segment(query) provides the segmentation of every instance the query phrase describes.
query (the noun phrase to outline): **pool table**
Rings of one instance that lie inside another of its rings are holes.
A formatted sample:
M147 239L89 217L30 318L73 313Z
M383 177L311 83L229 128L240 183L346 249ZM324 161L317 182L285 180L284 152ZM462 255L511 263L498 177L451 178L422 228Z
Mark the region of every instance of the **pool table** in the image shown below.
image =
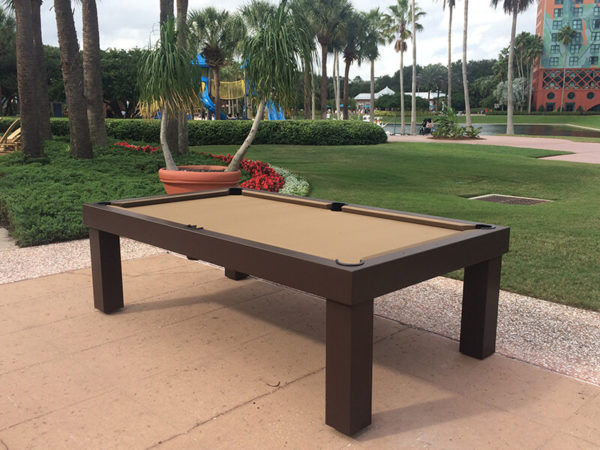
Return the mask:
M222 266L228 278L239 280L251 275L324 297L326 302L326 423L345 434L352 435L371 423L372 375L373 301L376 297L460 268L465 268L459 351L480 360L495 352L498 301L502 255L508 251L510 228L316 199L296 197L238 188L220 190L113 201L83 205L84 222L89 229L92 265L94 306L107 314L124 307L119 237L123 236Z

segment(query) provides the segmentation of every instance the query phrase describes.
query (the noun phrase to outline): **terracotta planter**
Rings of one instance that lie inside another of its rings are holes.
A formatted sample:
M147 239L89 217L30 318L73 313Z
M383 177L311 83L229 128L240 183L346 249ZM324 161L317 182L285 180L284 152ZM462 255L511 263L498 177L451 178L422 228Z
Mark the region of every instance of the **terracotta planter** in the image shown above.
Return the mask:
M163 168L159 169L159 177L164 186L165 190L167 194L173 194L233 187L239 183L241 176L241 171L225 172L226 166L198 165L191 165L187 166L179 166L180 171L168 170Z

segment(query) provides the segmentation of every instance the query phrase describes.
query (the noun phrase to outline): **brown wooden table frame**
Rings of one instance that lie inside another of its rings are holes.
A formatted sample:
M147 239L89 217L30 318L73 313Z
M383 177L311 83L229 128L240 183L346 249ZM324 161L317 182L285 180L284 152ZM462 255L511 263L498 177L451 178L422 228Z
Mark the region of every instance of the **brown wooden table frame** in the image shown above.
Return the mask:
M460 340L459 350L466 355L482 359L494 353L495 349L501 258L508 250L510 228L453 220L458 223L474 225L473 229L442 239L368 259L362 265L346 266L331 260L205 230L194 225L185 225L135 213L126 207L230 195L264 195L253 191L233 188L223 190L166 196L161 196L83 205L84 222L89 228L93 282L94 306L107 314L124 307L119 236L122 236L225 267L225 276L235 280L251 275L324 297L327 301L326 308L326 423L345 434L354 434L371 423L373 341L373 298L461 268L465 269ZM266 198L300 204L316 200L267 193ZM398 214L398 211L349 205L368 211L373 215ZM409 213L401 213L414 222L444 219ZM326 208L341 211L344 203L317 201L326 203Z

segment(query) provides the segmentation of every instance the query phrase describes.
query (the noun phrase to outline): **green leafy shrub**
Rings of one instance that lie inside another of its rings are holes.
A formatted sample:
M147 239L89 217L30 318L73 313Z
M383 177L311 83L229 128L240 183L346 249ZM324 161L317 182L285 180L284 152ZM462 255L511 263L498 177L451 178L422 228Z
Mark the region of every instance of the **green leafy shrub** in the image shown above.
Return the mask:
M368 122L354 121L333 121L288 120L284 121L261 121L254 143L259 144L331 145L369 145L387 142L387 136L382 128ZM189 141L191 146L208 145L240 145L248 134L252 125L251 121L233 120L225 121L189 121ZM106 119L107 131L109 136L119 140L149 142L159 142L160 122L156 120L130 119ZM51 127L54 136L69 136L68 118L52 118ZM13 119L1 119L0 124L0 132L11 124Z
M460 139L464 137L471 138L477 138L482 129L473 127L469 129L456 123L456 115L453 109L448 106L444 106L440 115L436 120L436 127L432 133L433 137L438 138Z

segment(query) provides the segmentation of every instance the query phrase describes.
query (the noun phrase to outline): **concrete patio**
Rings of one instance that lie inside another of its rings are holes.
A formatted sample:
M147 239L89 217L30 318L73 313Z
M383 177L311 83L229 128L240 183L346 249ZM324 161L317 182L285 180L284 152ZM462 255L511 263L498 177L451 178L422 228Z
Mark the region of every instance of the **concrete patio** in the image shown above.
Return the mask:
M358 435L346 437L324 424L324 300L258 280L231 281L219 269L168 254L124 261L125 310L109 316L93 310L90 268L0 285L0 449L52 448L212 448L407 448L411 447L559 449L600 447L600 387L496 354L482 362L459 354L456 341L379 316L375 320L373 424Z

